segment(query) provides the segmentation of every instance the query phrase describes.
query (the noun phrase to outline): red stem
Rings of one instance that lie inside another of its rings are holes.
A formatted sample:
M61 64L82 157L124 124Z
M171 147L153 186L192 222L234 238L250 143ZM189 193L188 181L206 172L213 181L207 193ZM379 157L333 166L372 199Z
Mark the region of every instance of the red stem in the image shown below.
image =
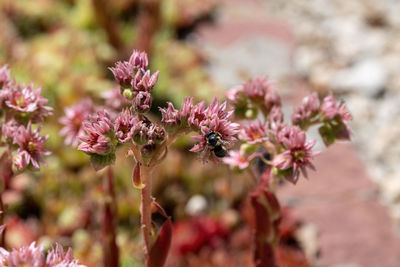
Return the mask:
M104 204L103 223L103 263L104 267L119 267L119 252L118 247L116 243L116 237L117 215L117 205L115 197L114 186L114 177L113 172L111 166L107 169L107 176L104 183L105 187L106 197Z

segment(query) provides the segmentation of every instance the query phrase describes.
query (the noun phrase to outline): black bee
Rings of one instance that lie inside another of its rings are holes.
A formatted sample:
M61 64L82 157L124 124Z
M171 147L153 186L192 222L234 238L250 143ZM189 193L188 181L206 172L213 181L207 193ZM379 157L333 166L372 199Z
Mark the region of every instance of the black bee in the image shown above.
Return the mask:
M226 142L222 140L222 136L220 133L213 131L209 131L206 136L207 144L211 150L212 151L213 151L216 156L221 158L226 156L227 155L227 151L224 145L225 145Z

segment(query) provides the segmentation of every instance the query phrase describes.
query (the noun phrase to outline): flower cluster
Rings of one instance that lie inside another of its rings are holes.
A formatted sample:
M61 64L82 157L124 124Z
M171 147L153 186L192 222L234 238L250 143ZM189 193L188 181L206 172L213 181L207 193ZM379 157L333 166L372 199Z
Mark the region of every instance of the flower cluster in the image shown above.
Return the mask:
M52 114L52 108L46 105L48 100L41 96L41 88L35 90L32 84L27 86L23 84L18 84L15 80L11 79L10 72L6 65L0 68L0 106L1 110L0 115L1 135L4 141L3 145L7 145L8 154L12 159L13 164L20 172L28 167L34 170L39 170L40 166L39 163L45 163L43 156L51 154L44 149L44 144L48 137L46 136L40 136L40 126L32 131L32 123L42 123L44 118Z
M230 119L233 111L226 111L226 102L219 104L215 97L213 101L207 108L204 101L197 104L193 104L193 98L186 98L181 106L180 110L175 109L172 103L168 103L168 108L160 108L162 115L162 122L169 131L177 131L187 128L198 132L200 134L192 137L198 142L190 151L195 152L202 152L202 157L205 161L211 156L213 160L216 160L215 153L210 153L215 150L215 145L210 144L208 136L210 132L218 133L219 142L223 149L237 139L236 137L239 131L239 124L231 122Z
M279 95L274 88L273 84L269 81L267 76L264 77L257 77L252 80L240 85L233 88L228 91L227 96L228 100L235 106L235 115L239 118L246 118L251 119L257 117L258 109L265 115L269 113L273 107L277 106L281 106L281 100Z
M259 118L255 122L251 121L241 126L239 138L243 143L238 151L231 151L223 161L234 169L239 170L250 168L252 161L258 159L265 164L272 166L276 176L285 178L294 184L298 181L300 173L307 177L306 168L315 169L311 160L319 153L311 151L315 144L315 140L307 141L305 130L314 125L319 125L319 132L324 142L327 146L338 140L350 140L350 132L347 123L351 118L343 102L338 105L331 94L320 101L316 92L303 98L301 105L295 108L291 117L292 125L285 123L279 96L272 88L266 78L255 78L255 79L229 91L227 97L235 108L235 113L240 119L245 118L250 119L254 117L248 116L249 107L255 107L263 113L264 121ZM258 110L252 113L257 114Z
M73 257L72 251L70 248L65 254L62 245L57 244L55 250L54 248L49 251L46 256L43 250L43 246L37 246L35 242L32 242L29 246L25 246L18 249L14 249L10 252L4 249L5 248L0 248L0 262L1 266L8 267L33 266L31 267L85 267L84 265L80 265L77 260Z
M159 73L157 70L154 74L150 74L150 70L146 69L148 66L148 58L146 53L134 50L129 60L130 61L117 62L114 67L110 68L116 80L120 86L120 92L126 99L134 101L136 111L140 113L144 113L150 110L152 100L150 92L157 82Z

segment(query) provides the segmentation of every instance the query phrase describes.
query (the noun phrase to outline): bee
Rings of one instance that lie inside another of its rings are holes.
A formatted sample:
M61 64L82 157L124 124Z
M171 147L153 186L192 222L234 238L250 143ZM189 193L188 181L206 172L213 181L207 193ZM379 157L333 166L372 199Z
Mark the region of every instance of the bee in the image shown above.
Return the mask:
M215 155L216 156L221 158L226 156L227 154L227 150L225 146L226 145L226 141L222 140L222 136L220 133L213 131L211 131L207 133L206 138L207 144L208 146Z

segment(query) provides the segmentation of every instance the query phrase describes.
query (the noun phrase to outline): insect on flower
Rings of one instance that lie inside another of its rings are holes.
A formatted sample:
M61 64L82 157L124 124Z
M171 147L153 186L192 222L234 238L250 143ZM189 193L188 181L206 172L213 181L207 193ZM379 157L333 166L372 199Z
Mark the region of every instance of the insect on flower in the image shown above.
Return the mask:
M222 135L220 133L213 131L209 131L206 136L207 144L211 150L212 151L213 151L216 156L221 158L226 156L227 154L227 150L225 146L227 142L222 139Z

